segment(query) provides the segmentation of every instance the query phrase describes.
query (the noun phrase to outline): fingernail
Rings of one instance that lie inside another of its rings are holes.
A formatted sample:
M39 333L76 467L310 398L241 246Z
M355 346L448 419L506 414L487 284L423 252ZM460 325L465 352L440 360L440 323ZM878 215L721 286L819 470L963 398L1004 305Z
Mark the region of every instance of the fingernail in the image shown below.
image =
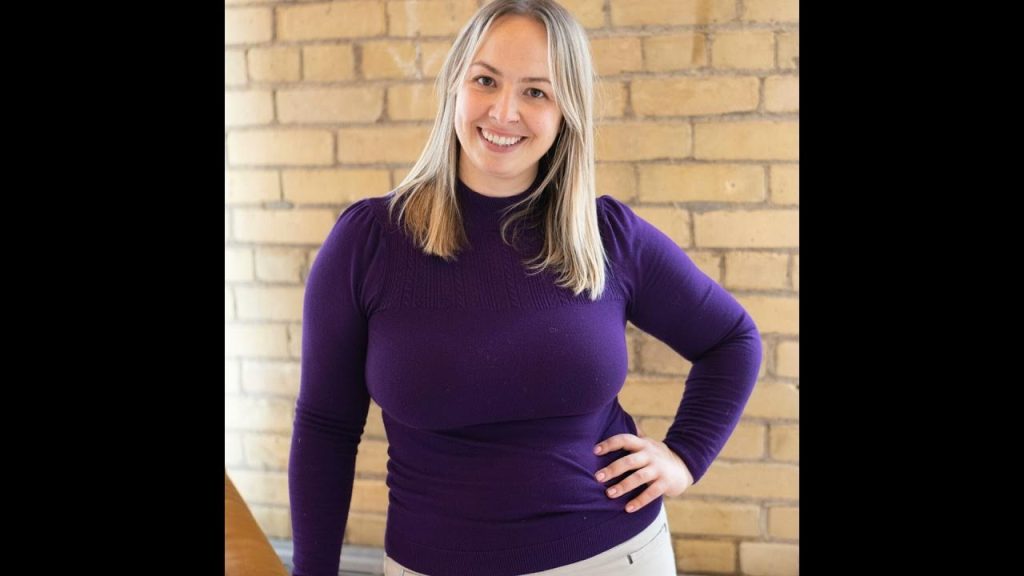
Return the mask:
M594 451L595 454L600 454L602 450L602 448L600 445L596 445L598 446L595 446Z
M603 481L605 477L605 473L601 472L598 472L596 475L596 479L599 481Z
M626 511L628 512L632 512L637 508L633 505L629 505L626 507Z
M613 496L616 494L617 490L614 488L610 488L607 492L609 496Z

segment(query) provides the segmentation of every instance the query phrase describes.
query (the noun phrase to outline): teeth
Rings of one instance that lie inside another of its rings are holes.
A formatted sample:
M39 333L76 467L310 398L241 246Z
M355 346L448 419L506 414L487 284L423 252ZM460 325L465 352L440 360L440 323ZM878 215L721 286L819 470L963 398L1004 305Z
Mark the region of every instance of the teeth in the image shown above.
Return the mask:
M504 146L509 146L517 143L524 138L522 137L503 137L492 133L486 130L481 128L481 132L487 140L497 145Z

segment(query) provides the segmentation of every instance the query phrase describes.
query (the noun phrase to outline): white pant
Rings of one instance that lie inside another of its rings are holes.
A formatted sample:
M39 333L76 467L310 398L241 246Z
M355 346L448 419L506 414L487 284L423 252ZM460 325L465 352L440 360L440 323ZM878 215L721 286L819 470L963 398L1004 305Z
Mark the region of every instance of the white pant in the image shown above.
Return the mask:
M610 549L589 558L563 566L521 576L617 576L626 574L640 576L676 576L677 572L665 508L663 504L659 514L649 526L632 538ZM384 576L428 576L404 567L385 554L384 559Z

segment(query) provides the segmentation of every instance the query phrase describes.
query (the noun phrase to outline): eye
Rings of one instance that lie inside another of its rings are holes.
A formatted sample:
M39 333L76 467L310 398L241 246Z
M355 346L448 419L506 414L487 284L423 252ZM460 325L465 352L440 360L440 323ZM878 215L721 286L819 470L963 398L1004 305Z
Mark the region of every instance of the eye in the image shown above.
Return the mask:
M542 98L546 98L546 94L542 90L535 88L529 88L526 93L533 98L539 99Z
M482 86L489 87L493 86L494 82L493 78L486 76L477 76L473 81L477 84Z

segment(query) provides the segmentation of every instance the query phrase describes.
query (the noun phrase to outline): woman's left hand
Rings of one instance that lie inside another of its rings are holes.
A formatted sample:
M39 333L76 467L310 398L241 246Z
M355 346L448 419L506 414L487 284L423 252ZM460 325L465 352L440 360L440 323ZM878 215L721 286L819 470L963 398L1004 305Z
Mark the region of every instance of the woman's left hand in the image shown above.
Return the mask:
M602 441L595 446L595 454L606 454L619 449L629 450L632 454L620 458L609 465L597 471L595 476L598 481L603 482L632 470L637 470L618 483L606 489L606 494L613 499L631 491L642 484L649 483L648 487L638 496L626 504L626 513L635 512L661 495L675 496L680 494L693 484L693 477L681 458L663 442L642 436L643 432L638 428L639 436L627 433L615 435Z

